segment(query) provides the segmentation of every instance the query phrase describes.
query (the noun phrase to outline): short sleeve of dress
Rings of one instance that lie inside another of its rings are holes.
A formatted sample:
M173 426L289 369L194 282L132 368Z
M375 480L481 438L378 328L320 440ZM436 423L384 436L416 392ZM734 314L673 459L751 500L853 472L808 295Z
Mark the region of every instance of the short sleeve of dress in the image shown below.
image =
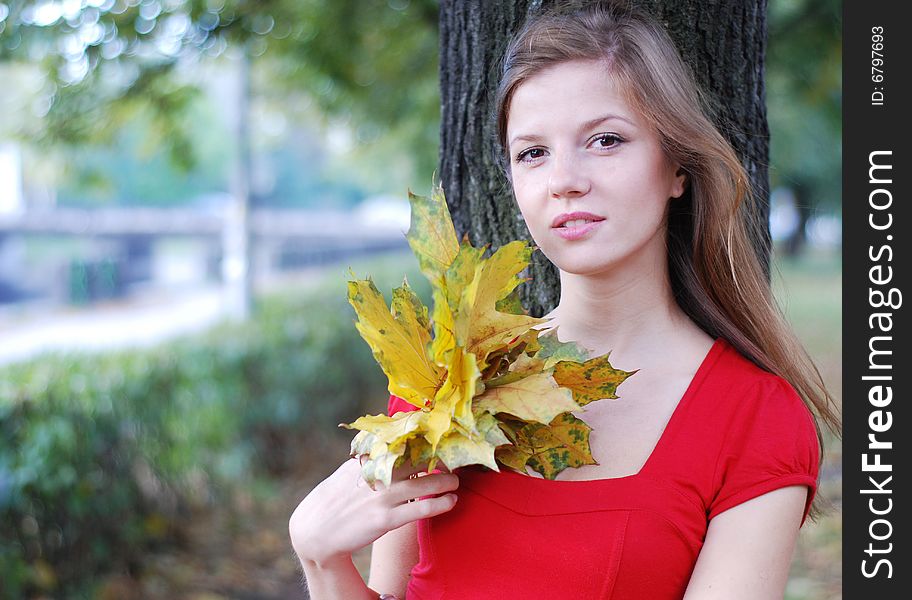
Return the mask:
M714 474L716 493L709 505L708 519L730 508L766 493L780 488L795 485L807 485L808 493L802 523L806 518L816 491L819 468L820 450L813 417L800 397L791 385L779 376L760 381L750 396L742 399L740 407L729 426Z
M388 415L391 416L399 412L408 412L417 410L417 407L396 396L391 394L388 403Z

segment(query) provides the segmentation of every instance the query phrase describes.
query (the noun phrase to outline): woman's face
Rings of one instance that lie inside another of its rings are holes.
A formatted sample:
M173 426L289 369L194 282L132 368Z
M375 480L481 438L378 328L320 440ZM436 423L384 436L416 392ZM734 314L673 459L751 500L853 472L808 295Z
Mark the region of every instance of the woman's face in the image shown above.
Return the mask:
M665 217L668 199L683 194L685 177L663 152L658 135L625 100L603 63L595 61L571 61L551 66L520 84L514 92L508 114L507 137L514 194L533 239L552 263L565 272L589 275L605 272L616 265L655 265L657 261L665 261Z

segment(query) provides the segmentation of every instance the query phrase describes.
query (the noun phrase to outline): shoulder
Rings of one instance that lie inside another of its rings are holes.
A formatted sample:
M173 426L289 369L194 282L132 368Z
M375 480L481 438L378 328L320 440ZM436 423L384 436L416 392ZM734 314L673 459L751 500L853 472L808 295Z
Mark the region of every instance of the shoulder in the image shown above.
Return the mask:
M714 399L712 410L718 415L733 418L753 418L762 413L765 418L780 421L794 420L800 423L806 422L813 426L814 421L809 409L793 386L784 378L761 368L745 357L733 346L724 339L720 341L721 349L702 386L704 395L712 395Z
M795 388L785 378L764 370L742 355L729 343L723 340L722 349L700 390L702 398L698 411L706 422L725 431L723 447L719 449L724 453L743 453L751 447L768 448L772 446L784 446L801 445L806 453L818 453L816 422L809 408Z
M713 479L715 500L711 509L711 516L766 491L792 484L807 485L810 489L808 508L816 487L820 458L820 450L814 417L794 387L784 378L762 370L731 348L726 359L730 373L737 375L736 392L717 398L719 415L724 422L715 424L726 431L719 444Z

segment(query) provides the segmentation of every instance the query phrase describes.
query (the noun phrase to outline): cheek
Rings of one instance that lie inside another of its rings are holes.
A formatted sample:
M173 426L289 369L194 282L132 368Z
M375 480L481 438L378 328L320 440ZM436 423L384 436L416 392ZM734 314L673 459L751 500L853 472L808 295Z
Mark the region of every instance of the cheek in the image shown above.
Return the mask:
M656 186L663 186L662 192L670 195L673 190L675 179L676 181L675 169L673 165L664 154L659 153L652 161L653 167L653 180Z
M548 243L548 232L550 225L547 221L547 214L544 206L535 202L527 196L523 195L522 191L514 188L514 197L524 222L535 244L540 247Z
M539 229L540 225L535 219L535 215L539 213L534 207L525 202L517 195L517 205L521 215L529 231L534 237Z
M533 170L526 170L518 169L513 173L512 186L514 196L520 205L531 205L542 202L547 200L548 196L547 191L547 185L548 181L545 169L541 168Z
M536 212L534 204L534 197L531 193L531 190L526 181L513 179L513 193L514 199L523 217L530 226L529 220Z

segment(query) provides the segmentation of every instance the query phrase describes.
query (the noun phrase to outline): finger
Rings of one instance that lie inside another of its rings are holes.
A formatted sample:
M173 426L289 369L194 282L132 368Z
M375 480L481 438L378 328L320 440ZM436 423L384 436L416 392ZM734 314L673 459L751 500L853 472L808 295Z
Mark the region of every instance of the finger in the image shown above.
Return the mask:
M454 507L457 502L457 495L452 493L441 496L428 498L409 503L401 504L391 509L390 513L391 529L396 529L407 523L424 518L429 518L449 511Z
M392 477L393 481L400 481L412 478L418 474L427 472L427 464L423 463L418 465L412 465L410 460L406 459L401 465L394 467Z
M402 503L412 499L451 492L457 489L459 485L458 475L441 473L428 475L395 483L388 491L388 497L396 504Z
M369 482L364 479L363 474L363 466L366 461L367 455L359 455L350 459L344 466L353 471L354 485L357 488L369 487L373 492L384 487L382 484L378 487L376 481Z
M428 462L423 462L413 466L409 460L404 460L402 464L393 469L393 480L402 480L408 478L412 478L416 475L420 476L434 472L428 470ZM443 462L438 460L435 465L434 470L446 473L449 473L450 471Z

